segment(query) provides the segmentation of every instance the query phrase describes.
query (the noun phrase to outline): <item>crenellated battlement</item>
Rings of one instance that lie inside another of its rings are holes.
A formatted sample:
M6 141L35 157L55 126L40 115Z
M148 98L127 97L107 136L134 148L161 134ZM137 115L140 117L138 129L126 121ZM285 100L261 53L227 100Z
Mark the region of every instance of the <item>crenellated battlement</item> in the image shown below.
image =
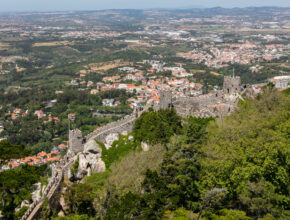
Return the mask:
M223 91L224 95L231 95L235 93L239 93L241 89L241 81L239 76L225 76L224 78L223 87Z

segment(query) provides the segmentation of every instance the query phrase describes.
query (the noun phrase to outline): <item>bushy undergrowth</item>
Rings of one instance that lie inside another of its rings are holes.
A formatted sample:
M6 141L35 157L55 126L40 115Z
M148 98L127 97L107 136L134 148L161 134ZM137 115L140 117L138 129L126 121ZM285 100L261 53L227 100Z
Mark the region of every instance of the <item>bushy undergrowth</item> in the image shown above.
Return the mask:
M121 158L114 154L118 152L113 148L111 153L104 151L107 156L106 162L109 166L109 170L102 174L98 174L86 180L88 186L94 186L91 192L95 192L93 202L96 214L90 216L97 216L103 219L225 219L288 219L290 215L290 191L289 162L290 98L286 91L284 95L271 87L266 87L263 92L254 100L249 99L240 103L237 112L222 120L190 118L184 119L181 127L181 120L173 110L152 111L145 113L138 119L134 128L134 132L136 143L143 141L150 143L161 143L152 147L147 156L145 152L132 151ZM163 124L165 128L157 131ZM128 152L126 147L123 152ZM157 120L161 121L158 126Z

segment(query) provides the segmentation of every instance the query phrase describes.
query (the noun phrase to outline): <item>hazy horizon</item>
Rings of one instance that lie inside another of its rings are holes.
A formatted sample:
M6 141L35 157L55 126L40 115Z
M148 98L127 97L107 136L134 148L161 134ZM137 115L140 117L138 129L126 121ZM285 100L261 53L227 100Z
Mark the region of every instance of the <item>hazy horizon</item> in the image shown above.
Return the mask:
M276 0L274 4L272 0L246 0L242 1L236 0L221 0L216 3L218 1L208 0L204 0L201 5L200 1L190 0L148 0L145 2L138 2L135 0L108 0L104 1L86 0L78 1L80 0L52 0L48 1L36 0L0 0L1 5L0 12L31 12L60 11L79 11L94 10L117 9L141 9L164 8L172 9L177 8L189 8L202 7L206 8L217 7L231 8L236 7L262 7L266 6L281 7L290 7L290 0Z

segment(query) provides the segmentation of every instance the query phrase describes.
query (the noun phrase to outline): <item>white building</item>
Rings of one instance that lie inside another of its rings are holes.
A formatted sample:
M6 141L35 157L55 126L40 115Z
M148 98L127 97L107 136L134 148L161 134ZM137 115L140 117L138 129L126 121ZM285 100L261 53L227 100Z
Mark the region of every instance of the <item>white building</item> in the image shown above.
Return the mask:
M288 87L290 80L290 75L286 75L288 76L277 76L269 80L270 82L274 83L276 88L279 89L283 89L288 88Z

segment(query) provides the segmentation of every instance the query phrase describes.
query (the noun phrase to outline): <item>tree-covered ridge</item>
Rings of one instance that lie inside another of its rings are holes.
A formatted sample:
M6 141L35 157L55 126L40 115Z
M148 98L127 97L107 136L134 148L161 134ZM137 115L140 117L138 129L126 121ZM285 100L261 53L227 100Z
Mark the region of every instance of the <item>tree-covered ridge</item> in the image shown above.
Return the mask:
M288 219L290 202L289 191L290 182L289 175L289 129L290 99L289 95L280 93L270 86L266 88L255 100L249 99L240 102L238 110L232 115L221 120L210 118L206 119L190 117L185 119L179 118L173 110L150 111L142 115L134 127L134 132L136 144L144 141L152 144L151 149L156 147L155 143L161 143L165 151L159 166L144 172L144 178L140 187L132 188L132 183L128 182L128 189L124 190L124 180L121 191L115 174L114 181L109 181L109 185L104 183L104 179L111 178L109 173L94 180L102 193L97 192L93 189L94 195L87 191L87 195L91 195L88 207L93 208L90 212L79 212L75 210L71 216L60 219L88 219L92 218L109 219L209 219L213 220L222 219L237 219L241 220L256 219ZM160 128L160 123L169 128L164 131L170 131L159 134L156 128ZM123 163L129 160L125 157L122 163L117 162L115 166L127 167ZM80 203L82 196L74 199ZM139 167L139 162L137 158L134 162ZM154 162L148 158L147 164ZM162 137L159 141L157 134ZM93 181L88 184L94 186ZM78 196L78 189L74 189ZM157 118L161 118L158 123ZM88 202L87 198L84 202Z
M248 100L240 104L238 111L230 117L225 120L211 125L209 129L209 135L207 143L201 148L202 158L202 177L202 182L207 188L218 187L226 187L228 192L223 205L227 207L244 210L250 216L255 218L264 216L269 213L276 217L281 216L289 216L290 201L289 194L290 190L289 137L290 125L289 96L285 97L281 94L272 90L272 88L268 88L255 100Z
M153 219L183 217L178 219L196 219L200 217L204 219L255 219L259 218L272 219L284 219L289 217L289 206L290 202L289 193L289 96L284 96L271 88L267 88L256 100L247 100L241 103L238 111L231 116L222 121L218 120L209 124L208 129L193 129L207 123L206 119L191 118L183 127L188 131L181 135L170 139L170 143L166 144L168 150L161 165L160 170L148 170L143 184L144 194L136 194L130 193L118 199L112 200L112 206L107 209L107 220L117 215L119 219ZM199 136L198 133L204 133L201 137L189 142L192 137ZM189 211L178 210L182 207Z

